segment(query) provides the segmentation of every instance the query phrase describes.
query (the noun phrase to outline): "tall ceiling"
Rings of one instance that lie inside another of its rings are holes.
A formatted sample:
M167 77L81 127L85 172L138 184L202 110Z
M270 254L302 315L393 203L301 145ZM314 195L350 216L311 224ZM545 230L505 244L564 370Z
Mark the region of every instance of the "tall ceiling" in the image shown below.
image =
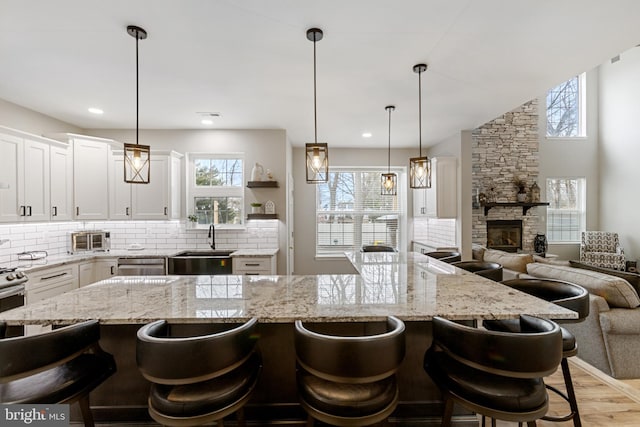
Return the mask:
M570 77L587 70L640 43L640 0L350 0L0 0L0 98L86 129L135 129L135 39L126 33L127 25L138 25L148 31L148 39L139 41L139 65L140 129L285 129L294 146L314 141L313 88L313 43L306 39L306 29L319 26L325 34L317 44L317 106L318 140L334 147L387 147L389 119L384 106L393 104L391 147L418 147L418 76L411 68L422 61L430 67L422 75L423 145L435 144L465 129L472 129L537 96ZM220 112L213 125L201 125L198 112ZM87 107L101 107L105 112L100 116L89 114ZM371 132L374 137L363 139L362 132Z

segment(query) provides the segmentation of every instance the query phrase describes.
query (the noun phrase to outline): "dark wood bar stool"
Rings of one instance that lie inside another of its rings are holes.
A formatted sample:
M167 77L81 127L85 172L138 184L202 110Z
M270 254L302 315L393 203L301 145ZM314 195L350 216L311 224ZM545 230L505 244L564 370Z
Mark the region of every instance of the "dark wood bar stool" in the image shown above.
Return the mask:
M512 279L501 283L513 288L577 312L579 317L574 320L569 319L555 320L557 322L581 322L589 315L589 295L587 290L579 285L563 281L550 279ZM565 393L555 387L547 385L547 388L553 391L567 401L570 407L570 413L564 416L546 416L542 418L550 421L561 422L572 420L575 427L581 427L581 420L567 358L576 355L578 351L578 345L572 333L565 328L561 328L563 343L563 357L561 363L566 392ZM514 328L514 322L509 320L484 321L484 326L491 330L509 331Z
M502 281L503 277L503 268L501 264L493 262L479 261L461 261L452 263L454 266L481 276L498 282Z
M85 426L92 427L94 423L90 407L89 394L116 371L116 365L113 356L99 347L100 327L96 319L56 329L37 335L0 339L0 402L4 404L71 404L78 401Z
M308 414L308 426L314 426L314 419L336 426L364 426L387 420L398 404L398 387L395 373L405 356L405 327L403 321L391 316L386 320L383 333L343 336L331 335L314 331L312 325L305 325L300 321L295 321L295 345L297 361L297 378L299 398L302 406Z
M138 367L144 377L152 383L148 401L148 412L154 420L164 425L173 426L199 425L215 421L222 427L224 417L236 412L239 425L245 426L242 408L250 398L258 380L262 365L260 354L257 350L257 319L253 318L240 326L232 324L222 325L210 325L217 330L211 334L185 337L172 333L171 326L164 319L148 324L138 330L136 356Z
M459 252L451 251L431 251L433 252L428 252L423 255L425 255L439 260L448 263L458 262L461 261L461 255Z
M424 369L442 392L444 403L444 412L442 426L451 426L454 402L483 415L483 426L485 416L491 417L493 427L496 419L521 423L525 422L534 427L537 420L546 414L548 407L548 397L543 378L556 370L562 358L562 339L560 327L551 321L522 314L518 320L518 332L499 332L466 326L438 317L433 318L433 343L425 354Z

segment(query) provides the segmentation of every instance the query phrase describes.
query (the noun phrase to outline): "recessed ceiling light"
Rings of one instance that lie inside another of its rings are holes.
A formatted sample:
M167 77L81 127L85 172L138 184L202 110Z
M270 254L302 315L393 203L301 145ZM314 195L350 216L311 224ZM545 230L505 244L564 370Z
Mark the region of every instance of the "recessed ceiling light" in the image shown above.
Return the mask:
M211 125L213 124L213 120L209 119L202 119L201 122L203 125Z
M100 115L104 113L104 111L102 109L94 107L91 107L87 109L90 113Z
M362 135L363 138L370 138L372 137L372 133L368 132L364 132Z

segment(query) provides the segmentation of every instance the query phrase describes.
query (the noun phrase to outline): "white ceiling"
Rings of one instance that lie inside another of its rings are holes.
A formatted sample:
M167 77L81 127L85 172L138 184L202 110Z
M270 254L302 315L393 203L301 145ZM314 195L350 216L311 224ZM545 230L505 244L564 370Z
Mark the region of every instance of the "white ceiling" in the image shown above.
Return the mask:
M140 74L140 127L149 129L258 128L285 129L294 146L313 141L313 43L306 39L306 29L319 26L324 32L324 39L317 43L318 140L336 147L386 147L388 134L386 104L397 106L392 116L392 147L418 147L418 78L411 68L421 61L430 66L422 75L423 97L423 145L435 144L465 129L472 129L538 95L571 76L590 69L640 43L640 0L315 0L0 0L0 98L86 129L135 128L135 39L126 33L126 25L142 26L150 36L139 42ZM220 112L223 116L210 126L203 126L196 112ZM106 112L101 116L90 115L86 109L96 105ZM374 133L370 140L360 137L365 130Z

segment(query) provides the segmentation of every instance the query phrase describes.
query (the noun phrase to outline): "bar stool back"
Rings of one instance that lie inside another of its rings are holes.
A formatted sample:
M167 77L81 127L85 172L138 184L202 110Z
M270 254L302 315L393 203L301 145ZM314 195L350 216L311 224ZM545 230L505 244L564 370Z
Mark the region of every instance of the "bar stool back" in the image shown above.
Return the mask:
M79 403L85 426L93 426L94 422L90 407L89 394L116 371L116 365L113 356L99 347L100 327L97 320L91 320L36 335L0 339L0 402L4 404L64 404Z
M302 405L308 414L308 425L312 426L315 419L328 424L339 426L363 426L385 421L397 406L398 390L395 374L405 355L405 327L403 322L396 317L390 316L386 322L386 332L369 335L345 336L330 335L313 331L311 325L305 325L300 321L295 321L295 344L298 368L297 377L299 397Z
M461 261L461 255L459 252L451 251L431 251L433 252L428 252L423 255L425 255L439 260L448 263L458 262Z
M138 367L144 377L152 382L148 403L150 416L160 424L172 426L199 425L216 421L222 427L224 417L237 411L238 425L244 425L242 407L249 400L257 382L262 365L260 355L256 348L257 340L256 336L257 319L253 318L242 325L226 325L228 329L205 335L183 337L173 335L169 324L163 320L150 323L138 330L136 356Z
M503 278L503 268L501 264L493 262L479 261L460 261L452 263L454 266L492 280L500 282Z

